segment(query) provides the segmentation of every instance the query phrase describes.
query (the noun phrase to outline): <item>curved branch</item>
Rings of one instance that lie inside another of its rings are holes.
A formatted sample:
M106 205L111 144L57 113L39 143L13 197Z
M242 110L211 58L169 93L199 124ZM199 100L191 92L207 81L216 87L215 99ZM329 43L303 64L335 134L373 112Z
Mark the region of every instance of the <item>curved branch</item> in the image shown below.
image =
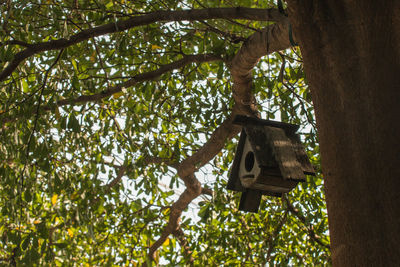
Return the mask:
M180 177L184 177L198 170L198 169L206 164L220 152L225 145L226 141L232 139L240 130L242 128L236 125L232 124L233 119L235 115L235 111L233 111L231 115L214 131L208 141L195 153L191 156L182 161L178 168L178 174Z
M21 62L35 54L45 51L58 50L68 47L91 38L108 34L124 31L131 28L150 24L156 22L186 21L190 21L210 19L243 19L263 21L280 21L285 17L275 9L256 9L250 8L238 7L236 8L215 8L172 11L158 11L124 20L119 20L115 22L84 30L72 36L68 39L61 39L29 45L26 49L16 54L14 58L3 70L0 74L0 81L6 79L18 66Z
M193 200L201 194L202 188L200 183L193 173L189 176L183 177L186 187L185 191L181 194L178 200L172 205L169 220L167 225L163 231L159 239L154 243L153 243L149 249L149 258L154 260L155 253L158 248L165 242L169 235L179 230L180 217L182 213L188 206Z
M252 70L262 56L281 50L288 48L292 46L289 37L289 20L285 17L281 22L270 25L266 27L261 31L255 33L246 41L232 60L230 64L232 68L230 68L233 81L233 96L238 109L238 113L250 115L255 115L257 111L254 97L251 91L252 85Z
M158 240L149 248L149 258L154 260L154 255L157 249L163 244L170 234L176 233L179 229L180 218L183 210L187 208L192 201L201 194L212 194L211 190L202 187L201 184L195 176L194 173L197 169L209 162L224 146L226 141L236 135L241 128L232 124L232 114L215 130L208 141L195 153L181 162L177 168L178 174L185 184L186 188L177 201L172 206L168 223Z

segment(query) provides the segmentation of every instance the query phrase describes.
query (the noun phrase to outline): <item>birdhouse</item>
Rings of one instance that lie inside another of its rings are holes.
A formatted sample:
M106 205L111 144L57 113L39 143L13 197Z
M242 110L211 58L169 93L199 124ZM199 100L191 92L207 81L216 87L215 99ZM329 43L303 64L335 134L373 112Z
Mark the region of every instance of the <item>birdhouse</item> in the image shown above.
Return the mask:
M239 124L243 126L231 171L229 177L227 188L231 190L243 192L242 193L239 209L246 211L257 212L262 195L280 196L290 191L300 182L304 182L307 175L315 175L314 170L301 143L299 136L296 132L299 127L298 125L238 115L234 120L234 124Z

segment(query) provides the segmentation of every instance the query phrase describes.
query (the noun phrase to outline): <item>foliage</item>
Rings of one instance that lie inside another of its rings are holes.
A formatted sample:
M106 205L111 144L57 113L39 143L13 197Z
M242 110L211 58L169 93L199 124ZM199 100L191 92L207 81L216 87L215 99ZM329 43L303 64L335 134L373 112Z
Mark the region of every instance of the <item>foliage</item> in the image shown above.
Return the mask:
M147 256L150 246L160 237L169 218L171 207L185 188L174 167L200 149L214 131L229 115L234 104L229 66L225 63L235 55L245 39L257 30L267 26L269 22L226 19L200 21L158 22L88 39L63 49L48 50L31 56L0 84L0 119L2 126L0 133L0 259L6 264L65 265L137 265L150 262ZM283 199L264 197L258 214L245 214L237 210L239 196L225 189L229 168L232 162L237 138L227 141L223 150L211 161L196 173L203 187L213 189L213 196L201 195L183 212L181 225L188 250L176 235L170 235L156 253L154 260L160 264L185 265L191 256L195 265L216 265L261 264L292 265L329 264L328 230L321 175L311 177ZM1 5L0 68L5 68L16 54L32 44L67 38L82 31L122 19L159 10L174 10L209 7L231 7L242 6L264 8L273 6L267 1L126 1L122 0L74 1L28 1L20 0ZM300 52L295 48L263 57L254 69L253 93L258 101L258 108L264 118L277 119L302 125L302 136L313 164L319 167L319 154L310 95L302 69ZM139 75L148 73L191 55L208 54L219 59L200 62L194 61L167 72L138 81L106 97L100 97L103 93ZM92 94L101 98L67 104L61 102Z

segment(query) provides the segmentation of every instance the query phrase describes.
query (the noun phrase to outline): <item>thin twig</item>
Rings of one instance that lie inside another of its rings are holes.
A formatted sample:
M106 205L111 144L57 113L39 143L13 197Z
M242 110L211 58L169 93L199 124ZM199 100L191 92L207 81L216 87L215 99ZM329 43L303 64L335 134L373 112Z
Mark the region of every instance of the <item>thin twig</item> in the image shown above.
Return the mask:
M288 213L288 211L286 211L280 221L272 235L271 234L268 240L268 247L266 259L266 262L270 262L270 258L274 248L275 248L276 242L279 236L280 231L281 231L283 226L286 222Z
M34 122L34 125L28 140L26 150L26 161L23 168L21 175L21 189L22 189L24 182L24 172L28 161L29 155L29 150L32 139L36 130L38 119L40 114L40 108L42 100L43 92L47 82L48 75L51 69L56 65L60 58L64 50L63 48L58 54L57 58L56 59L53 63L46 71L43 83L40 90L40 94L38 100L38 104L36 110L36 114Z
M181 227L179 226L172 234L176 237L179 243L184 252L184 255L186 260L189 265L192 265L194 261L194 257L193 259L192 254L193 253L190 249L189 244Z
M300 214L299 210L294 207L287 197L284 196L283 198L285 201L287 205L289 211L299 219L303 224L307 233L310 238L321 246L327 248L329 251L330 249L330 245L325 243L321 241L321 237L316 234L312 227L308 226L306 219L302 214Z
M36 110L36 114L34 122L34 125L28 140L26 148L26 157L24 165L21 173L19 186L17 188L18 194L16 195L21 196L22 196L22 190L24 186L24 175L26 167L28 163L29 157L29 150L32 139L36 130L38 120L39 116L41 102L42 100L43 92L47 82L48 75L51 69L56 65L60 58L64 50L62 49L53 63L47 70L45 74L44 80L40 90L40 93ZM20 212L20 223L22 219L22 202L21 200L21 204L19 212Z

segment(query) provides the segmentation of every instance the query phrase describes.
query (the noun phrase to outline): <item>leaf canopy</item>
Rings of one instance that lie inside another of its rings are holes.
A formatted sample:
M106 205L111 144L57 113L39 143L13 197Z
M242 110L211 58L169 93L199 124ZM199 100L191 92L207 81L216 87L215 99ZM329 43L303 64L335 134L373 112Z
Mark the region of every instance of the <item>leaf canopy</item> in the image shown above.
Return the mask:
M258 102L256 106L262 117L300 124L302 136L309 156L318 173L317 177L310 177L284 198L264 197L258 214L248 214L238 211L239 195L226 190L227 177L238 139L235 132L223 142L223 147L209 160L197 160L194 168L203 193L183 207L180 224L165 237L161 239L175 213L178 200L188 189L186 178L179 175L180 164L204 152L206 143L232 113L235 103L232 91L231 61L251 35L273 23L266 21L226 18L222 14L220 19L159 21L89 38L63 48L54 46L29 56L9 75L0 82L0 248L0 262L9 263L59 266L70 265L140 266L152 260L156 263L172 265L220 265L235 266L239 264L264 265L326 265L330 263L327 217L319 165L319 152L311 97L304 74L299 49L295 48L273 53L261 58L252 71L252 94ZM225 7L275 8L273 1L127 1L123 0L73 1L11 1L0 6L0 69L4 70L24 51L37 44L69 40L83 31L156 12ZM158 240L162 241L149 259L149 251Z

